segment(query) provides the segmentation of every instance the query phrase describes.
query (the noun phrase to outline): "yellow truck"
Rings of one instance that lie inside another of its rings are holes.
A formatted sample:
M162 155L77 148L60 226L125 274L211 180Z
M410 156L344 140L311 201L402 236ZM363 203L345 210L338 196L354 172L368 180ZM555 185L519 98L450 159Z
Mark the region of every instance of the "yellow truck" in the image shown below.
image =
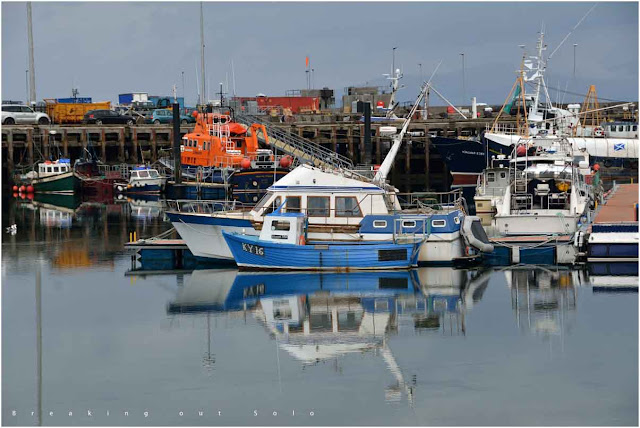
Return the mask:
M111 106L111 101L88 103L60 103L53 99L44 99L46 106L46 112L51 119L52 123L59 124L81 124L85 113L91 110L109 110Z

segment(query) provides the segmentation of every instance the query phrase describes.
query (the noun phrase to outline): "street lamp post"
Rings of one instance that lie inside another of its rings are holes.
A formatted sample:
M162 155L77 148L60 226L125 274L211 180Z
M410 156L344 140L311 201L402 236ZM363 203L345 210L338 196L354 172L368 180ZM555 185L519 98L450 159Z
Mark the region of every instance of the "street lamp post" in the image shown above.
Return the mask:
M573 50L574 55L573 72L573 77L575 80L576 74L576 49L577 45L575 42L573 45L574 49Z
M395 77L395 51L397 48L398 47L393 47L392 50L392 70L391 77Z
M465 75L465 68L464 53L460 53L460 54L462 58L462 97L463 101L462 102L461 107L464 106L464 105L466 98Z

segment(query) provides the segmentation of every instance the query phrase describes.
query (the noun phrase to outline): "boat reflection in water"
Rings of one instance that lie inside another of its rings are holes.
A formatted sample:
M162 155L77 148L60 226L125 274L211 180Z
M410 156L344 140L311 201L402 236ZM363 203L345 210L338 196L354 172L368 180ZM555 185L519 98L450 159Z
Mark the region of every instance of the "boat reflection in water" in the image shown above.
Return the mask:
M576 288L583 283L582 272L554 267L549 268L525 266L515 266L504 270L508 286L511 290L511 299L518 327L522 330L528 330L547 339L558 337L562 340L563 332L569 329L575 320L576 301L577 297Z
M415 383L408 382L389 345L389 335L430 331L464 334L464 312L479 300L488 282L483 279L476 282L471 272L444 268L422 268L410 271L394 271L335 273L247 273L235 270L196 270L179 288L175 298L167 306L167 312L174 315L183 314L206 313L208 329L210 315L234 313L253 316L268 331L278 348L300 363L303 370L308 366L330 363L340 372L339 361L353 353L380 356L396 381L385 389L386 401L401 401L404 397L411 405L415 392ZM453 317L462 320L454 331L444 320ZM209 347L204 359L206 366L216 360L211 352L209 335Z
M131 218L135 219L138 221L144 222L160 218L163 216L164 210L164 202L156 195L135 195L135 199L130 197L126 198L129 206Z

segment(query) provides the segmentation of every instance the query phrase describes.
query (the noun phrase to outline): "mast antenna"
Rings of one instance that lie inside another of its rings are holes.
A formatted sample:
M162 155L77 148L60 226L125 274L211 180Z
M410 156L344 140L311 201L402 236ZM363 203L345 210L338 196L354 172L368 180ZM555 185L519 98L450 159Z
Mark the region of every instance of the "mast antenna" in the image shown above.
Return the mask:
M587 12L578 22L564 38L561 42L552 53L548 56L547 61L550 60L555 53L564 43L568 38L586 18L596 7L597 3L592 7Z

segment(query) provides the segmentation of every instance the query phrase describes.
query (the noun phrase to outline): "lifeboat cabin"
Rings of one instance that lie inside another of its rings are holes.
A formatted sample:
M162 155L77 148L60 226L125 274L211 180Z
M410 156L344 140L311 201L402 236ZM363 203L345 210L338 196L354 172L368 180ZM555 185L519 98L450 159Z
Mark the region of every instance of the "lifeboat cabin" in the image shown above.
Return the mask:
M241 124L233 122L230 115L215 113L196 113L196 124L193 132L185 135L181 149L181 164L186 167L214 167L249 168L257 159L265 157L265 149L259 149L257 132L261 131L264 138L268 142L267 132L264 126L260 124L253 124L249 129ZM268 150L270 159L273 154Z

